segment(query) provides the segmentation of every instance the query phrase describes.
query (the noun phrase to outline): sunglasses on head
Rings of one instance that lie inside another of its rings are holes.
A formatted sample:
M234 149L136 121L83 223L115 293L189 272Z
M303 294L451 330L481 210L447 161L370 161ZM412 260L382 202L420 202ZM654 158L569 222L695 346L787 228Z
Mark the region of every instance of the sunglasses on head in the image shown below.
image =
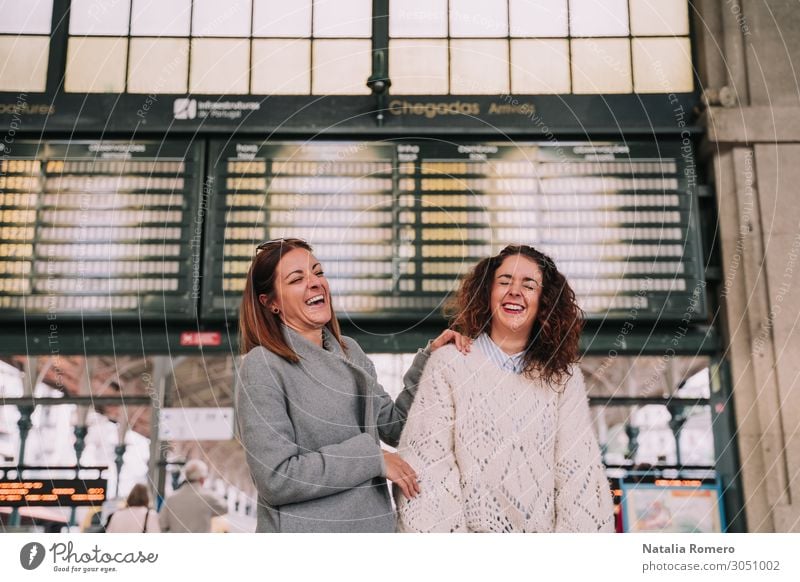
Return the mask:
M293 237L287 238L278 238L265 241L261 243L256 246L256 252L262 251L271 245L276 244L295 243L299 243L305 245L309 245L305 240Z

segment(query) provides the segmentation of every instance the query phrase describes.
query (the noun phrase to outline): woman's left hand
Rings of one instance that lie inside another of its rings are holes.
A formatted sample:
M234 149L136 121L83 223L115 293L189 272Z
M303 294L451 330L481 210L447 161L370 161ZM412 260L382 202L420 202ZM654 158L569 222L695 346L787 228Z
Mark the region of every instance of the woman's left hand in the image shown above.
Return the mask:
M450 343L454 343L456 348L463 354L469 353L471 349L472 339L452 329L447 329L439 335L436 339L431 342L430 347L431 352Z

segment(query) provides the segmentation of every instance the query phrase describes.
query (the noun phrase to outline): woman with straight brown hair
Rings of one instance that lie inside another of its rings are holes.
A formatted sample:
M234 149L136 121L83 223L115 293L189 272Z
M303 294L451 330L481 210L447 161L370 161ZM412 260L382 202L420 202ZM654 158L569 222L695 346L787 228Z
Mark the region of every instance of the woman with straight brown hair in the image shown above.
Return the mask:
M135 484L131 490L126 500L126 507L118 510L110 515L106 522L105 529L106 533L160 533L160 528L156 511L150 508L150 495L146 484Z
M398 491L398 507L402 532L611 532L613 524L612 498L593 431L582 373L578 365L578 345L584 319L571 287L550 257L527 245L511 245L496 255L480 261L464 280L450 308L453 328L476 340L466 358L446 347L435 353L427 364L398 449L402 457L419 471L420 495L410 497Z
M303 240L291 238L269 241L258 246L247 276L240 314L240 348L244 356L237 372L236 410L240 437L258 494L257 532L390 532L396 529L386 478L398 485L409 498L417 494L416 472L396 454L381 450L380 441L396 447L420 376L430 352L452 341L463 353L469 350L468 340L448 329L418 354L404 379L405 388L395 403L378 383L374 366L355 341L342 335L332 304L331 292L320 263L313 255L311 246Z

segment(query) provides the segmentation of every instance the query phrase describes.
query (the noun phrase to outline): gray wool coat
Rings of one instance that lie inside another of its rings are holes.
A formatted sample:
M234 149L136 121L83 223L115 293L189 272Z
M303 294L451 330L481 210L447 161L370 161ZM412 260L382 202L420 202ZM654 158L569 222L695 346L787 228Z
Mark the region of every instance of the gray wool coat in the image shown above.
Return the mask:
M378 383L374 366L354 339L345 337L346 355L326 328L323 334L323 350L289 328L283 327L287 341L300 357L300 363L293 364L262 347L255 348L244 356L239 366L235 404L240 439L245 450L250 472L258 492L257 532L394 532L395 523L379 439L393 446L397 445L429 352L420 350L404 379L405 388L395 403Z

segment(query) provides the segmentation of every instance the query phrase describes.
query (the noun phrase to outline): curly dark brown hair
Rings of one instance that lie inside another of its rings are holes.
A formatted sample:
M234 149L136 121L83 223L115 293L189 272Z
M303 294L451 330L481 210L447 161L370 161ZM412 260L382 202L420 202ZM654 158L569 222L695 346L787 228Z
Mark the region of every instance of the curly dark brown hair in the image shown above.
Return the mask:
M484 332L490 333L492 314L490 303L491 290L496 270L507 257L519 255L530 258L538 264L543 275L542 288L538 304L538 310L523 360L525 365L524 374L529 378L538 377L551 386L562 385L571 374L570 368L579 358L579 341L584 323L583 312L577 304L573 289L550 257L528 245L511 245L504 248L498 255L481 260L466 276L456 294L451 297L444 310L452 328L473 339Z

